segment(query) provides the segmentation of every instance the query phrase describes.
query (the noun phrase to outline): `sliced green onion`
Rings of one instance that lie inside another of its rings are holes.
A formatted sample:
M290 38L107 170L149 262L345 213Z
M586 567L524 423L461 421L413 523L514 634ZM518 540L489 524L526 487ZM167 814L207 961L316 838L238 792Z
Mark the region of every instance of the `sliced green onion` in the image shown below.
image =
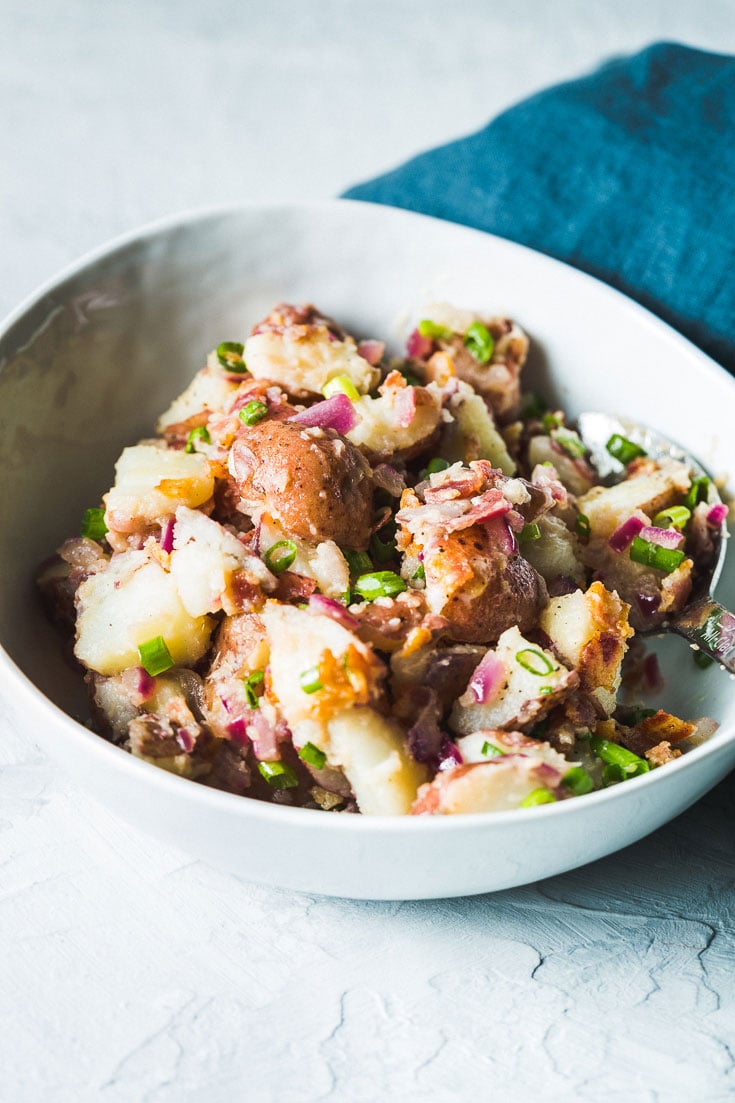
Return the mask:
M561 427L561 420L554 414L550 412L543 415L541 419L543 427L546 433L549 434L553 431Z
M262 684L264 680L264 671L260 670L254 672L245 679L244 683L247 700L250 708L255 709L260 708L260 700L259 696L255 691L255 686Z
M681 506L674 506L657 513L653 519L653 524L655 527L666 528L672 527L679 530L683 530L691 517L691 512L687 507Z
M496 746L485 740L481 749L481 754L486 757L493 757L505 755L505 752Z
M519 542L522 543L538 540L541 536L541 531L539 526L535 521L524 525L518 536Z
M450 464L447 460L441 457L435 457L428 461L425 470L426 474L429 475L440 472L449 468Z
M371 570L373 566L372 561L367 553L348 548L341 548L342 553L347 563L351 576L358 576Z
M185 452L191 454L197 451L196 446L197 442L201 441L202 443L211 444L211 438L208 429L204 426L200 426L191 430L188 435L185 446Z
M396 525L391 518L377 533L373 534L370 539L370 552L375 563L386 563L396 558L397 552L395 540Z
M97 507L93 507L86 510L83 516L80 529L80 535L99 542L103 539L108 531L104 518L105 510Z
M649 566L666 573L670 573L679 567L685 558L685 552L680 550L666 548L636 536L631 542L629 556L631 560Z
M292 767L279 761L260 761L258 764L258 769L261 775L268 783L272 787L276 789L284 789L298 787L298 777Z
M358 577L354 585L355 590L365 601L371 601L381 597L392 597L403 592L407 589L406 583L399 575L392 571L377 571L364 574Z
M237 373L241 373L247 370L243 359L244 345L239 342L224 341L218 345L216 351L217 358L220 364L229 371Z
M617 767L622 771L623 779L643 774L650 771L649 763L632 752L618 744L601 737L591 736L589 741L592 751L607 765Z
M555 667L548 657L538 650L530 648L526 648L516 653L515 658L519 665L532 674L538 676L545 676L554 672Z
M412 576L412 580L425 580L425 569L423 564L419 564L418 568L416 570Z
M299 677L299 683L302 690L309 695L320 691L323 687L320 677L318 667L314 666L302 672Z
M326 754L317 747L312 742L307 742L298 752L299 757L305 762L317 769L321 769L325 765L327 758Z
M545 788L537 788L527 795L521 802L519 808L527 808L550 803L556 802L557 798L551 791Z
M260 400L252 400L245 405L239 412L239 418L246 426L253 426L259 423L268 414L268 406Z
M488 363L493 355L494 347L494 339L486 327L480 322L475 322L467 330L464 337L464 345L478 362L482 364Z
M340 393L345 395L352 401L356 401L360 399L360 394L349 375L345 374L341 374L334 377L327 382L322 390L323 397L328 398Z
M579 537L583 540L589 540L591 532L591 528L589 518L584 514L578 513L575 522L575 529Z
M586 450L585 446L578 434L572 430L562 427L552 430L550 434L552 439L563 448L566 453L574 459L584 457Z
M429 319L423 319L418 324L417 328L420 335L426 337L436 340L441 340L450 341L454 336L454 332L450 329Z
M262 557L264 562L270 571L276 575L280 575L292 565L296 558L298 549L293 540L285 539L275 543L269 547Z
M158 636L141 644L137 649L140 663L149 675L154 677L164 672L174 666L174 662L163 636Z
M628 777L623 767L619 764L612 763L604 765L602 773L602 782L605 787L625 781Z
M562 783L577 796L583 795L589 793L594 787L594 783L592 778L588 772L581 766L577 766L572 768L563 776Z
M697 667L704 670L711 666L714 661L712 658L700 650L696 650L692 652L693 660Z
M606 443L606 450L621 463L626 465L636 458L647 455L646 451L642 447L619 434L613 434Z
M693 510L699 502L707 500L710 481L709 477L703 475L694 479L691 484L690 488L685 499L685 504L688 509Z
M553 693L553 687L549 686L543 686L538 690L539 696L549 695Z

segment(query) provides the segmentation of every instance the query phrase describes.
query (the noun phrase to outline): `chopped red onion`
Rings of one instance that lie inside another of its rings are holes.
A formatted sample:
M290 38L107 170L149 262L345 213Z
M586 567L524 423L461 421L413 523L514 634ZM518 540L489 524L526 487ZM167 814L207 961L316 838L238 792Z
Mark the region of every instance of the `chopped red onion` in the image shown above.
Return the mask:
M393 467L387 464L380 464L373 469L373 478L375 485L385 490L394 497L400 498L406 486L403 476Z
M613 532L608 541L609 547L614 551L620 553L626 550L634 538L639 535L644 526L644 522L636 516L632 516L624 522Z
M240 746L246 746L249 742L245 719L241 716L227 724L227 731L233 742Z
M566 595L575 592L581 588L570 576L561 574L551 579L547 584L549 594L552 598Z
M384 342L377 340L369 339L361 342L358 346L358 354L371 365L375 367L379 365L383 357L385 350L385 346Z
M359 420L359 416L351 400L344 394L338 393L330 398L316 404L293 416L288 420L308 427L331 428L343 436L356 426Z
M728 506L723 503L717 503L709 509L706 519L708 524L714 527L720 527L725 520L728 514Z
M464 763L463 757L457 745L446 736L439 751L438 771L445 771L450 770Z
M133 690L139 697L141 703L149 699L152 695L156 686L156 681L142 666L138 666L134 668L133 677Z
M309 598L308 605L309 612L320 615L325 615L336 621L343 627L351 631L359 627L360 622L358 618L349 613L343 604L336 600L320 594L313 593Z
M420 359L426 359L431 355L433 348L433 341L428 337L422 336L416 328L407 339L406 350L409 357Z
M174 544L174 538L175 520L172 516L163 524L159 542L163 551L168 553L172 552Z
M643 663L643 676L645 685L648 690L652 692L659 692L663 689L664 683L659 664L657 655L654 653L647 655Z
M477 703L483 705L490 704L495 700L507 679L507 666L495 651L488 651L471 676L468 688L474 696Z
M660 596L657 594L649 594L641 592L635 595L635 601L642 616L646 619L651 619L657 614L660 604Z
M674 528L669 529L665 529L653 526L643 526L638 534L643 539L649 542L668 549L678 549L684 540L683 534Z
M411 690L411 702L416 710L416 717L407 732L407 744L412 755L416 761L436 764L447 736L439 728L441 709L435 691L426 685L418 685Z
M196 738L200 730L197 725L196 729L192 727L182 726L177 729L176 734L176 740L184 752L189 753L194 749Z

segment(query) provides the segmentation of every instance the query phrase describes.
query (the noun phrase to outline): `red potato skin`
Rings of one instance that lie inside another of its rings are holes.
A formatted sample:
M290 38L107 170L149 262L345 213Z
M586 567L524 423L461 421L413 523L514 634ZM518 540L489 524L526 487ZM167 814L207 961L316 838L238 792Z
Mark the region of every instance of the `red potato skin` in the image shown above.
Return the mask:
M519 555L508 556L495 546L485 526L477 525L439 538L424 553L427 588L435 578L441 584L449 575L453 583L445 603L439 612L449 623L448 635L455 641L465 643L494 643L507 628L517 625L521 632L527 631L535 622L542 598L536 573L527 561Z
M230 467L231 476L245 512L255 504L261 504L282 524L286 531L313 544L330 539L339 544L362 550L367 548L373 525L373 484L370 466L358 450L333 430L313 430L293 422L265 421L249 429L232 447Z

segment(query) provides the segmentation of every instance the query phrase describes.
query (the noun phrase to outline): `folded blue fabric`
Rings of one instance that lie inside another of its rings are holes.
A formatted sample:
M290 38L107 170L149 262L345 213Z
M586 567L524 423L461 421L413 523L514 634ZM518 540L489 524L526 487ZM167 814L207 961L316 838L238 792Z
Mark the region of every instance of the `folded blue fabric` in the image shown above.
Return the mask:
M477 133L421 155L389 174L350 189L346 197L398 206L486 230L554 256L606 281L657 313L735 374L735 58L660 42L632 56L608 62L587 77L550 88L509 109Z

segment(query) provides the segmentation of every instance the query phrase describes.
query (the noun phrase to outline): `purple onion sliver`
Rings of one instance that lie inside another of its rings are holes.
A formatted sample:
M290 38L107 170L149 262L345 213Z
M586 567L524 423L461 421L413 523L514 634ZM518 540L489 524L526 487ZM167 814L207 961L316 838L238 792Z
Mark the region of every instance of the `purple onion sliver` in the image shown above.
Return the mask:
M361 342L358 346L358 354L372 366L376 367L380 364L385 350L385 346L384 342L377 340L370 339Z
M707 514L706 520L708 524L714 527L720 527L724 522L728 514L728 506L723 503L717 503L711 507Z
M488 651L471 676L469 686L478 704L486 705L494 700L505 683L507 676L507 670L505 664L494 651Z
M441 746L438 767L438 771L445 771L453 769L457 766L464 764L464 760L460 750L452 740L445 736Z
M143 701L147 700L153 693L156 685L155 678L150 675L141 665L137 669L137 691Z
M227 731L232 741L241 746L245 746L249 741L245 720L241 717L231 722L227 726Z
M308 607L310 612L321 615L325 615L330 617L348 630L353 630L359 627L360 622L358 618L349 613L343 604L336 600L320 594L312 594L309 598Z
M624 522L613 532L608 541L609 547L614 551L620 553L626 550L632 541L634 537L638 536L644 527L644 522L638 517L632 516Z
M409 357L420 359L427 359L431 354L433 350L433 341L428 337L422 336L416 328L407 339L406 350Z
M639 593L635 595L635 601L642 616L647 619L651 619L657 614L660 603L660 598L658 594L653 594Z
M684 540L683 534L674 528L669 529L665 529L653 526L643 526L640 531L639 536L646 541L668 549L678 549Z
M359 422L359 416L350 399L345 394L337 393L330 398L318 403L291 417L289 421L298 423L308 427L329 428L333 429L341 435L348 433Z
M172 552L174 544L174 538L175 520L171 516L162 527L159 543L163 551L167 553Z

